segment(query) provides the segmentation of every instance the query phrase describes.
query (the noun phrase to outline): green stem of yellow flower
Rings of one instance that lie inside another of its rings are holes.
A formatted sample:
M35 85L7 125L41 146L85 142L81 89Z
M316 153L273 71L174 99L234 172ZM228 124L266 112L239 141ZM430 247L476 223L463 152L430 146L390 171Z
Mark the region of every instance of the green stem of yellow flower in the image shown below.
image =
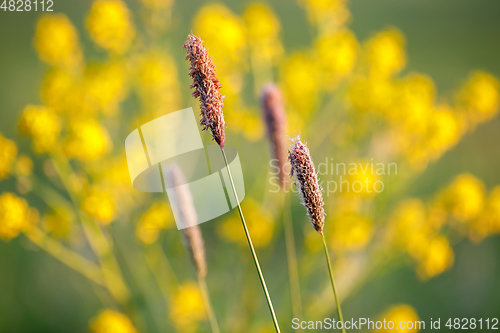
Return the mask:
M345 333L344 321L343 319L341 307L337 293L337 292L334 280L333 272L329 255L325 238L324 233L321 233L323 241L324 249L327 263L329 271L330 278L334 295L335 300L336 302L336 306L339 319L342 323L342 332Z
M67 183L69 176L74 173L71 166L65 157L60 154L54 154L51 159L68 193L82 223L83 230L92 249L98 258L106 283L107 288L116 301L123 305L127 304L130 297L130 293L126 285L116 259L112 251L112 246L106 238L97 222L84 214L79 209L80 205L77 197L71 190Z
M256 252L253 245L245 220L237 194L233 179L231 173L229 165L224 149L221 146L221 151L223 156L230 181L232 188L237 204L239 213L245 233L251 252L258 273L266 298L273 321L274 326L277 333L281 333L277 319L267 287L265 281L257 256Z
M198 276L198 280L201 292L204 302L207 313L212 331L212 333L220 333L219 327L217 321L210 299L208 290L205 278L200 276Z
M70 268L80 273L98 285L105 286L105 279L99 266L80 255L65 247L59 242L49 237L39 229L37 228L29 231L26 235L30 240L40 248Z
M282 190L283 217L283 221L285 237L285 241L288 267L292 309L294 318L303 318L302 305L300 290L299 278L297 260L295 248L295 243L292 219L291 218L291 209L289 201L285 192Z

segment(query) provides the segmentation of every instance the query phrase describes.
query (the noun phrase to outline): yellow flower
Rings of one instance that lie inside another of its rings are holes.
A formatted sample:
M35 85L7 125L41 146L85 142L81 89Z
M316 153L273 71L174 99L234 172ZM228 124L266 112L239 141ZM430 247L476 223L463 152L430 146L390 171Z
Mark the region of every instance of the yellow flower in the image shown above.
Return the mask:
M457 143L461 134L459 120L457 116L449 106L439 106L430 114L430 122L428 131L427 146L430 150L434 159L438 158L446 151Z
M170 318L179 332L188 333L196 331L197 323L205 318L206 312L201 292L198 286L195 282L189 282L181 285L170 300Z
M68 157L73 158L77 158L83 161L95 160L106 154L111 148L111 142L107 130L94 120L92 119L87 119L70 122L70 134L65 145L65 151Z
M299 4L306 8L308 19L312 24L316 24L322 30L334 30L342 26L350 19L351 15L347 7L347 0L298 0Z
M442 236L437 236L429 241L423 254L418 260L419 264L417 270L419 277L423 280L427 280L442 273L452 267L454 260L454 253L447 239Z
M65 112L72 111L76 104L73 100L74 96L74 92L76 85L74 77L69 71L55 68L48 72L42 83L41 92L42 101L49 107L60 113Z
M255 247L263 247L268 245L272 239L274 228L274 223L272 214L261 206L258 202L251 198L245 198L241 205L245 215L248 228L251 235L253 243ZM220 235L229 241L234 242L242 246L246 246L248 245L246 237L242 228L239 216L232 214L229 218L225 220L220 231Z
M458 94L457 99L459 107L463 108L472 127L476 125L492 118L498 114L500 103L500 85L498 79L487 73L480 71L476 71L471 74L467 80L462 86Z
M373 235L373 224L371 220L367 218L354 213L345 213L333 217L327 224L331 224L330 243L333 249L338 252L347 251L358 251L363 249L367 246Z
M116 213L116 208L115 201L113 197L109 191L101 189L96 187L92 187L88 192L85 197L82 203L82 209L85 213L91 217L96 219L99 223L103 225L107 225L113 221L115 217Z
M385 79L375 78L357 77L350 82L347 95L348 103L355 109L362 112L375 112L383 115L387 114L392 101L394 99L395 89L393 82Z
M131 14L125 3L120 0L96 0L92 5L91 9L86 21L86 26L93 41L99 46L106 50L120 54L126 52L129 48L135 36L135 30L132 22Z
M376 191L381 191L380 178L376 173L377 168L375 167L373 162L367 161L357 161L349 164L347 171L347 175L344 177L348 182L347 186L350 188L343 187L341 192L348 192L348 196L372 197L379 193ZM350 164L356 164L355 168ZM339 190L341 185L339 181Z
M379 321L384 321L384 319L388 322L394 322L394 329L387 329L375 330L373 331L380 332L391 332L398 327L398 332L418 332L421 330L413 324L417 321L421 320L420 319L415 309L409 305L405 304L399 304L391 307L379 317ZM400 322L404 322L404 326L408 327L409 322L413 323L412 328L400 328Z
M342 79L352 71L356 63L359 45L355 36L349 29L322 35L317 39L315 44L316 56L323 69L326 70L325 76L325 88L330 90L334 89L341 79Z
M19 123L20 132L24 135L32 137L33 141L33 147L35 152L40 153L48 152L53 150L58 146L59 136L61 129L61 123L59 117L49 108L43 106L27 105L23 111Z
M280 58L283 53L283 48L279 37L281 26L277 17L270 7L261 3L255 3L248 6L245 11L244 15L248 36L249 42L252 47L254 56L268 61L274 63Z
M284 62L281 71L281 85L285 98L296 111L307 117L311 114L317 103L318 98L317 94L319 86L320 74L317 64L308 54L302 53L294 53L287 58Z
M496 234L500 233L500 186L496 186L490 193L484 209L479 216L470 223L468 232L468 236L471 241L478 243L482 241L485 237Z
M25 199L18 197L14 193L5 192L0 195L0 238L7 241L18 236L22 232L26 232L30 230L33 225L37 223L38 219L38 212L34 209L29 207Z
M254 111L243 109L235 109L231 111L233 112L228 112L225 117L227 123L231 124L231 131L242 133L245 138L249 141L253 142L257 141L263 137L264 131L264 127L260 116Z
M24 176L28 176L32 174L33 170L33 162L31 158L23 154L21 154L18 159L16 163L16 173L19 175Z
M150 208L140 217L138 224L136 228L136 235L142 242L146 244L150 244L154 243L157 239L159 235L160 229L167 229L171 228L175 225L171 209L166 201L159 201L152 204Z
M214 62L217 66L217 71L219 75L228 75L234 72L240 73L246 69L246 50L247 44L244 24L240 18L224 5L220 4L210 4L203 7L196 16L193 23L194 27L194 33L200 36L209 50ZM225 85L229 85L226 82L221 80Z
M406 66L405 41L402 32L395 28L390 28L378 33L367 42L366 48L366 52L370 73L372 76L388 77L401 71Z
M119 104L126 96L126 77L127 75L125 67L122 63L116 62L109 62L111 63L97 64L88 66L85 70L84 77L84 85L86 101L93 104L98 108L102 110L104 114L108 115L116 113Z
M388 236L390 242L406 251L413 259L421 258L423 254L427 251L428 244L435 233L432 226L428 223L427 212L425 207L422 201L418 199L409 199L400 203L391 215L389 221Z
M10 140L6 138L0 133L0 180L6 178L10 172L15 159L17 155L17 147L14 141Z
M90 329L92 333L138 333L137 329L134 327L131 321L127 316L123 314L110 309L106 309L101 311L99 315L90 321Z
M482 181L470 174L467 173L457 176L449 186L445 189L441 195L441 199L445 205L445 206L456 220L460 222L470 221L478 216L484 208L485 202L485 187Z
M146 108L156 114L165 114L169 112L177 110L181 104L181 100L180 85L178 79L178 71L174 60L169 54L156 50L152 50L141 56L137 64L137 74L140 94Z
M68 18L63 14L44 14L37 22L34 40L35 47L41 60L51 65L69 67L77 65L82 61L82 52L79 44L77 31Z

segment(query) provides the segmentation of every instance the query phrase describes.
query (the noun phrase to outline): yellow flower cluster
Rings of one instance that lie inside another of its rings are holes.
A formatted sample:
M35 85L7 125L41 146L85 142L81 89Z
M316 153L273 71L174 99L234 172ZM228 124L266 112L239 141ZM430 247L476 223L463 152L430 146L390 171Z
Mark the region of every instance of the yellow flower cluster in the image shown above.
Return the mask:
M113 221L115 217L116 213L116 209L115 200L109 191L99 188L94 186L88 190L85 197L82 202L82 210L91 217L99 221L99 223L103 225L107 225Z
M481 71L478 71L471 74L459 91L457 97L458 106L465 114L467 122L471 128L492 118L498 114L500 105L500 86L499 82L496 78L489 74Z
M35 152L40 153L49 152L53 151L57 148L61 129L61 121L56 113L52 110L43 106L27 105L22 113L19 123L20 132L24 135L29 136L33 139L33 147Z
M332 218L329 218L326 223L331 226L330 227L329 243L332 249L339 253L346 251L359 251L365 248L371 240L374 231L372 222L369 218L350 212L340 214L336 215Z
M324 31L337 29L345 24L350 19L351 15L347 7L347 0L298 0L299 4L303 6L307 11L308 19L311 23L317 25L319 29Z
M107 130L96 121L92 119L87 119L83 120L75 120L70 123L69 135L65 144L64 149L67 156L71 158L76 158L83 161L95 160L103 156L109 152L111 148L111 142Z
M162 115L179 109L182 102L181 97L177 69L174 59L169 54L156 50L152 50L140 56L136 66L137 70L138 86L141 99L146 110L154 115Z
M399 328L399 325L402 321L406 324L410 322L414 323L420 319L415 309L409 305L405 304L399 304L391 307L381 315L379 317L381 321L385 320L388 322L392 321L396 325L393 327L398 328L398 332L418 332L421 330L417 327L409 328ZM373 330L379 332L392 332L394 329L385 328L387 329Z
M150 208L140 217L136 229L136 237L142 242L146 244L152 244L158 239L159 233L162 229L170 229L175 225L171 209L167 202L163 201L159 201L152 204Z
M15 195L15 194L9 192L5 192L0 195L0 238L7 241L18 236L22 232L28 232L38 221L38 212L35 208L30 208L26 200Z
M96 0L92 5L91 9L86 21L86 26L92 39L97 45L110 52L121 54L128 50L135 36L135 29L131 19L132 19L130 11L122 0Z
M198 322L206 318L206 311L201 292L198 286L195 282L187 282L180 286L171 299L170 303L170 318L179 332L187 333L196 332L197 328Z
M430 220L426 207L419 199L411 199L402 202L391 215L389 227L389 236L393 244L405 250L418 264L417 273L422 280L426 280L442 273L453 265L454 257L453 251L447 239L438 233L438 229L434 227Z
M252 48L253 56L269 63L275 63L279 60L283 53L283 48L280 37L281 24L275 14L270 7L261 3L255 3L248 6L244 13L244 17L249 44Z
M92 333L138 333L137 329L133 325L131 321L127 316L123 314L110 309L106 309L101 311L99 315L91 320L89 325Z
M310 54L302 52L297 52L291 54L285 59L281 68L281 77L280 84L286 100L294 110L307 119L310 116L317 105L319 85L321 81L320 70L317 63Z
M345 30L337 31L324 34L319 36L316 41L315 46L316 57L322 69L323 75L323 84L325 89L330 91L335 89L342 79L352 72L356 64L359 46L358 42L354 33L346 29Z
M126 97L126 81L127 73L124 64L117 62L111 62L102 64L90 65L85 69L83 86L83 90L85 94L84 99L85 102L91 104L91 110L96 110L100 109L106 115L115 114L118 108L118 104Z
M366 55L369 67L370 75L377 77L386 78L399 72L406 66L405 41L403 34L397 28L389 28L377 34L369 40L366 46Z
M245 198L241 205L244 211L249 232L251 234L253 243L255 247L264 247L268 245L272 239L274 230L274 222L272 214L267 210L261 206L258 202L251 198ZM225 220L220 231L219 229L220 236L231 242L244 246L248 245L246 237L242 228L240 218L233 214Z
M0 133L0 180L1 180L7 177L11 171L12 167L17 156L17 147L14 141L10 140L6 138Z
M62 67L73 67L80 64L82 60L82 52L79 43L77 31L68 18L63 14L44 14L37 22L34 40L34 45L38 53L41 60L53 66Z

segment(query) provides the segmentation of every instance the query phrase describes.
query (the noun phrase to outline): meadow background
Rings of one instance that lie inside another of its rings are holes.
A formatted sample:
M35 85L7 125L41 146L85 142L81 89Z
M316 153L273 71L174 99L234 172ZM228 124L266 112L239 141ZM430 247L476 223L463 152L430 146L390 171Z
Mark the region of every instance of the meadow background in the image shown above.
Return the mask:
M472 70L480 69L500 78L500 19L500 2L493 0L468 1L464 0L351 0L348 4L352 17L348 26L361 42L389 26L397 27L406 37L407 64L401 75L414 71L425 73L433 79L439 96L452 96ZM493 235L478 243L463 237L453 248L455 256L453 267L443 273L424 281L415 274L415 267L410 264L398 265L381 274L374 275L342 303L345 318L377 317L393 304L410 304L424 321L430 318L484 318L498 316L500 309L500 237ZM90 320L106 307L115 307L105 292L36 247L22 235L7 242L0 241L0 332L87 332ZM237 327L230 332L263 332L269 329L270 321L247 248L223 238L221 230L229 218L225 216L201 226L205 237L209 270L208 283L216 313L223 327ZM40 104L40 86L48 67L39 61L32 42L39 12L1 12L0 19L0 131L5 137L15 140L20 151L29 151L32 143L18 135L18 119L26 104ZM411 181L400 199L412 197L428 199L452 182L460 173L470 173L483 181L488 191L500 182L500 119L494 119L463 135L460 142ZM179 109L192 106L196 112L199 104L190 97L189 83L182 45L193 26L193 19L207 1L174 1L172 22L168 31L159 39L158 46L169 45L168 50L175 60L182 98ZM285 333L290 322L286 260L281 227L275 226L272 240L257 249ZM237 148L241 157L249 197L261 202L267 179L267 157L260 152L269 150L265 135L249 138L231 131L231 117L226 115L228 127L228 144ZM320 253L308 249L304 238L306 219L297 199L293 197L293 215L301 275L302 296L305 302L313 300L329 285ZM267 1L281 23L280 37L286 54L309 47L316 36L303 8L292 0ZM170 321L160 289L146 273L135 276L130 266L123 270L139 309L152 307L156 310L142 310L162 321ZM117 261L125 267L129 264L126 249L141 250L131 229L153 199L129 190L130 199L136 204L128 222L121 224L119 216L112 224L114 237L123 240ZM86 59L103 59L103 52L93 44L85 28L84 19L91 7L91 1L54 1L55 12L65 13L76 27ZM163 232L158 241L164 244L166 255L183 280L196 279L175 228ZM126 100L113 123L122 130L115 131L111 138L115 155L122 153L125 137L139 121L141 110L140 103ZM245 79L242 97L251 105L254 115L258 115L258 99L253 92L253 79ZM249 1L221 1L234 13L242 15ZM336 152L323 145L312 152L317 164L326 156L335 157ZM15 178L0 181L0 192L16 192ZM43 155L33 154L35 173L43 177ZM28 192L29 203L43 214L47 207ZM127 1L136 21L141 17L141 3ZM272 223L280 224L280 213L269 207ZM208 326L202 317L196 331L208 331ZM249 219L261 220L261 215L250 213ZM117 205L117 215L128 210ZM204 133L204 141L210 144L210 137ZM324 315L334 316L333 310ZM393 179L387 186L399 180Z

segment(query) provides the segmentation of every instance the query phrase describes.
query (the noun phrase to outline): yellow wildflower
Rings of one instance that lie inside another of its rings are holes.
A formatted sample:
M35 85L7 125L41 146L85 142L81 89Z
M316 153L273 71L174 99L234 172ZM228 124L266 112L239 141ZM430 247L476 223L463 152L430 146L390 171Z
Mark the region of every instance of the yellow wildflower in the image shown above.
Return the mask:
M430 116L430 122L427 137L427 146L432 153L432 157L435 159L439 158L442 154L457 143L461 134L459 120L457 116L449 106L439 106Z
M316 24L321 30L334 30L342 26L350 19L351 15L347 7L347 0L297 0L307 11L308 19L312 24Z
M457 97L458 103L460 108L464 109L468 120L472 126L488 120L492 118L498 113L500 104L500 85L498 79L487 73L481 71L477 71L472 73L460 89Z
M210 56L212 56L215 64L217 64L217 71L219 75L227 75L233 72L241 72L246 68L245 55L247 44L244 24L241 19L228 8L221 4L211 4L203 6L194 19L194 33L202 37L205 46L210 49ZM225 85L229 85L226 81L222 81Z
M41 97L44 104L60 113L70 111L76 104L73 100L75 87L76 85L73 75L68 71L55 68L48 72L43 81L41 89Z
M317 39L315 44L316 56L323 69L326 70L325 76L325 88L330 90L334 89L341 79L342 79L352 71L356 63L359 45L355 36L349 29L322 35Z
M358 251L363 249L367 246L373 235L373 224L371 220L367 218L354 213L346 213L335 216L327 224L331 225L330 244L334 250L338 252L347 251Z
M405 39L401 31L395 28L389 28L378 33L367 42L366 51L370 74L374 76L388 77L401 71L406 66Z
M110 63L90 65L85 69L84 78L84 83L87 102L94 104L97 108L101 109L104 114L108 115L116 113L119 104L126 96L126 77L127 75L125 67L122 63L116 62L112 62Z
M59 118L52 109L43 106L27 105L23 111L19 123L20 132L24 135L32 137L33 141L33 147L35 152L40 153L48 152L53 150L57 147L61 128L61 122Z
M138 333L137 329L134 326L131 321L127 316L123 314L110 309L106 309L101 311L99 315L91 320L89 325L92 333Z
M268 245L272 239L274 228L274 223L272 214L261 206L258 202L251 198L245 198L241 205L244 211L249 231L252 237L252 240L255 247L263 247ZM241 222L237 216L238 215L231 214L231 216L224 222L220 230L220 235L229 241L234 242L242 246L247 246L247 239L241 226Z
M16 163L16 173L19 175L24 176L28 176L32 174L33 170L33 162L31 158L23 154L21 154L18 159Z
M131 14L125 3L120 0L96 0L92 5L91 9L86 21L86 26L93 41L99 46L106 50L116 53L123 53L128 50L135 36L135 30L132 22Z
M0 133L0 180L6 178L10 172L15 159L17 155L17 147L14 141L10 140L6 138Z
M41 60L51 65L69 67L77 65L82 61L82 52L79 44L77 31L65 14L58 14L44 14L37 22L34 40L34 45Z
M373 112L383 114L387 114L392 101L394 99L395 89L393 82L385 79L360 77L355 77L350 83L348 89L347 98L350 105L355 109L362 112Z
M283 48L279 37L281 26L277 17L270 7L261 3L255 3L248 6L245 11L244 16L247 29L249 43L252 47L254 52L254 56L264 59L273 63L280 58L283 53Z
M349 164L346 171L347 175L343 178L349 182L341 188L342 185L339 181L339 191L346 192L351 196L371 197L383 190L379 175L376 174L376 168L373 162L365 161L357 161Z
M111 148L111 142L107 130L96 121L92 119L86 119L84 120L74 121L70 123L70 134L65 145L65 151L68 157L73 158L77 158L83 161L94 160L99 158L106 154Z
M320 78L320 73L317 64L310 55L303 53L294 53L287 58L284 62L281 71L281 85L285 98L296 111L307 117L311 114L316 105L318 97L317 95Z
M420 320L420 319L415 309L409 305L405 304L399 304L391 307L379 317L381 321L394 322L394 328L392 329L387 328L378 330L376 329L373 331L380 332L391 332L397 328L399 332L418 332L421 330L415 326L415 322ZM401 322L404 322L405 326L409 327L412 322L411 328L399 328Z
M195 332L197 327L197 323L205 318L206 312L201 292L198 286L195 282L189 282L181 285L171 299L170 303L170 318L179 332L188 333Z
M445 189L441 195L441 199L445 206L456 220L460 222L470 221L478 216L483 209L485 204L485 187L481 180L478 179L470 174L466 173L457 176L449 186Z
M423 280L427 280L442 273L451 267L452 267L454 260L454 253L447 239L442 236L437 236L429 241L422 256L418 260L419 264L417 270L419 277Z
M146 108L157 114L165 114L169 112L178 110L181 103L180 85L179 85L177 68L174 60L169 54L155 50L151 50L140 57L137 66L137 72L140 94Z
M99 223L103 225L107 225L113 221L115 217L116 213L116 208L115 201L113 197L109 191L101 189L96 187L92 187L88 192L85 197L82 203L82 210L91 217L96 219Z
M0 238L7 241L18 236L19 233L29 231L33 225L37 223L38 219L38 212L34 209L29 207L25 199L18 197L14 193L5 192L0 195Z
M418 199L409 199L400 203L393 212L390 217L389 227L388 231L389 241L408 252L413 259L420 258L427 248L429 241L433 236L434 232L431 226L428 222L426 208L422 201Z
M469 225L468 236L471 241L478 243L482 241L485 237L496 234L500 233L500 186L496 186L490 193L484 209L478 217L472 221Z
M136 235L139 240L146 244L150 244L154 243L157 239L159 235L160 229L167 229L171 228L175 225L172 212L170 207L166 201L159 201L152 204L150 208L140 217L136 229Z

